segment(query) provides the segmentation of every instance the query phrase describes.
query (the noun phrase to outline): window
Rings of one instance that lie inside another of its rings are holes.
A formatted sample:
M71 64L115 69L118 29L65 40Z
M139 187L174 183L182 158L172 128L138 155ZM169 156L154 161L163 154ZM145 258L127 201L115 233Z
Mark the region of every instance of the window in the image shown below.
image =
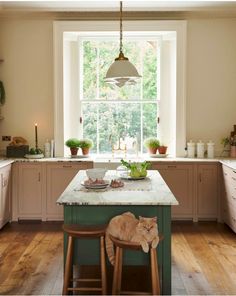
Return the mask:
M186 116L185 112L186 82L186 21L147 21L123 21L126 56L136 65L143 77L137 85L115 91L110 86L102 84L106 71L118 53L117 49L119 37L119 27L116 21L55 21L53 31L54 39L54 131L56 156L65 156L69 154L64 144L66 139L73 137L83 137L92 135L95 143L94 152L106 153L111 147L110 143L119 137L118 130L126 140L129 146L138 141L140 152L143 148L141 144L146 137L156 134L163 144L167 144L169 155L183 156L185 152L186 136ZM86 61L85 51L90 51L90 61ZM119 130L111 128L118 124L122 126ZM150 65L155 65L155 69L149 69ZM87 72L87 80L82 79ZM143 42L140 51L138 45ZM156 124L159 116L160 123ZM109 42L109 51L106 47ZM150 54L145 53L145 48ZM140 58L143 51L144 57Z
M118 55L119 49L119 43L118 38L86 36L78 38L81 59L80 66L80 76L81 88L80 98L83 123L82 131L83 137L92 139L94 143L93 153L111 153L112 147L126 147L129 154L136 153L136 150L143 152L143 140L148 137L153 137L158 136L157 127L157 122L159 110L160 86L159 87L160 67L160 40L156 37L137 37L129 36L124 43L124 54L134 63L142 77L137 84L120 88L108 84L103 81L108 68Z

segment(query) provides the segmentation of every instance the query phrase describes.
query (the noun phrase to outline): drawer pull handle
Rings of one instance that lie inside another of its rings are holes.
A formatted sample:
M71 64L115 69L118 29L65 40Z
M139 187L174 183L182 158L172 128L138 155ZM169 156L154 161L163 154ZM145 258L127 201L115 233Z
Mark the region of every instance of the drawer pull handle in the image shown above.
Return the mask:
M236 200L236 197L232 196L231 195L232 199Z
M235 223L236 221L236 219L232 217L232 219Z
M71 168L73 166L71 165L63 165L63 168Z
M42 181L41 180L41 176L39 171L38 176L38 182Z
M176 165L169 165L166 167L171 168L176 168Z
M236 181L236 178L234 177L231 178L235 181Z

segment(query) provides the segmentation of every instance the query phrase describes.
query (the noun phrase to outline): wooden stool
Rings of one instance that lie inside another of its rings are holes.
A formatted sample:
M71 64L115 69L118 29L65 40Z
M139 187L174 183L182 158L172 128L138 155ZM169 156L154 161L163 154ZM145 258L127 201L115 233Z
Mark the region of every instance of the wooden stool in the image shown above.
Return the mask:
M63 225L63 229L68 235L68 239L67 252L64 273L64 281L62 294L67 295L71 291L101 291L102 294L105 295L108 293L106 288L107 284L106 279L106 272L105 249L105 237L106 225L87 226L77 225ZM101 279L71 279L72 274L71 273L72 267L73 261L72 263L73 257L73 238L100 238L100 251L101 273ZM101 287L75 287L77 288L70 287L70 281L85 282L101 282Z
M125 294L127 295L132 294L136 295L139 294L145 294L141 292L125 291L121 291L122 271L122 267L123 251L124 249L135 250L142 250L141 244L126 241L122 241L113 237L114 236L110 236L110 237L116 248L115 257L114 272L113 276L112 295L116 295ZM160 295L160 287L158 267L157 252L156 248L151 248L151 245L150 248L150 255L151 275L152 289L152 293L148 293L146 294L156 295ZM159 237L160 241L163 240L163 236L161 234Z

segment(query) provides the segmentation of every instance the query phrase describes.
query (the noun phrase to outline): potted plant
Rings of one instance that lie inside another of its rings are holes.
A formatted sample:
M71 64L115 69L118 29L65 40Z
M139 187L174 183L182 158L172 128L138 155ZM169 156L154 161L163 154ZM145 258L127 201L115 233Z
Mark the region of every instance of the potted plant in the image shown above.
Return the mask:
M157 150L160 145L160 141L157 138L153 137L149 137L151 138L147 138L144 142L144 145L148 150L150 154L156 154Z
M94 147L93 146L93 144L92 140L88 139L82 139L78 142L80 143L79 146L82 150L83 155L88 155L89 153L90 148Z
M158 148L159 155L160 154L166 154L167 150L168 147L163 145L160 145Z
M80 147L80 141L76 138L72 138L68 139L65 143L66 146L70 148L71 154L72 155L77 155L79 147Z

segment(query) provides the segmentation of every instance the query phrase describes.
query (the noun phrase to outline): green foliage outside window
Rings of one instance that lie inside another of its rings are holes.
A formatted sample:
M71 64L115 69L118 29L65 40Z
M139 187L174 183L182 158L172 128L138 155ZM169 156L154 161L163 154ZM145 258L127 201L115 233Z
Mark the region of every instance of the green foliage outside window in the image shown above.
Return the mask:
M157 63L157 51L158 53L157 41L132 41L124 42L124 53L137 68L142 77L136 85L126 86L119 88L110 85L104 82L104 78L109 67L119 53L119 41L112 41L89 40L83 42L83 91L82 102L83 124L83 137L92 139L94 144L92 152L104 153L111 152L111 144L115 143L120 139L127 139L137 141L140 147L141 141L148 137L157 137L157 121L158 108L157 99L158 89L157 80L158 76Z

